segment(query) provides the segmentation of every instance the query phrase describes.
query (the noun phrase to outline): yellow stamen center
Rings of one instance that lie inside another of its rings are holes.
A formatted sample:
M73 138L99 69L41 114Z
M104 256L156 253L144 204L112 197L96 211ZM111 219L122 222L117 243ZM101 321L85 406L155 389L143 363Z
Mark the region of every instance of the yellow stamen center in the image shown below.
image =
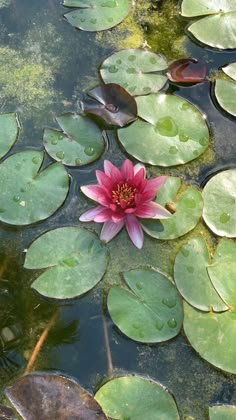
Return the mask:
M129 207L127 206L132 206L134 203L135 194L136 190L137 189L132 186L130 186L126 181L125 183L121 183L117 184L116 189L112 190L112 199L113 203L114 203L122 208Z

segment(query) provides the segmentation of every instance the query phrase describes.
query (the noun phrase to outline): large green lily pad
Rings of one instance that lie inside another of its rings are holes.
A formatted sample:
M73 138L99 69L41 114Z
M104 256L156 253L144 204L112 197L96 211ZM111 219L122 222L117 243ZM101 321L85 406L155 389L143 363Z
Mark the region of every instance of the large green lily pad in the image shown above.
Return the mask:
M52 129L44 129L44 135L43 142L46 150L55 160L60 161L66 165L71 166L81 166L92 162L99 158L105 148L105 143L101 131L94 122L87 118L74 113L68 113L56 118L58 123L63 131L60 131Z
M226 261L236 261L236 243L235 241L230 239L222 238L219 242L215 252L214 254L213 263L216 263Z
M236 93L236 63L230 63L232 64L226 66L222 68L223 72L228 75L231 79L227 80L216 79L214 90L215 95L217 100L219 104L223 109L229 113L234 116L236 116L236 103L235 99Z
M23 419L42 419L46 420L55 419L59 420L74 419L104 420L107 418L102 411L99 405L92 396L88 393L78 384L73 380L59 375L48 373L37 372L32 374L23 376L16 380L16 382L6 388L5 393L11 402ZM1 417L6 419L9 417Z
M179 420L178 410L174 400L170 393L161 385L159 384L144 378L135 376L125 376L113 379L106 383L99 389L95 395L95 398L101 406L108 417L113 419L120 420L128 419L131 420L145 419L156 420Z
M7 113L5 114L1 114L0 117L0 158L1 158L9 151L16 141L19 131L20 127L19 122L17 116L17 114L13 113Z
M51 164L39 174L39 170L45 153L37 151L26 151L24 152L16 153L5 160L0 166L0 183L1 187L0 202L0 220L6 223L18 225L27 225L47 218L53 214L63 203L67 195L69 187L69 181L67 173L64 168L60 163Z
M60 299L72 298L83 294L95 286L101 279L106 269L107 261L106 252L100 241L94 233L84 229L72 227L64 227L47 232L38 238L32 243L27 252L24 267L30 269L41 269L46 268L48 269L33 282L32 287L41 294L48 297Z
M213 406L209 407L209 419L212 420L235 420L236 416L236 406L230 405L215 405L217 406Z
M124 278L130 290L127 290L123 288L113 287L109 291L107 303L109 312L113 321L123 333L132 339L141 342L151 343L165 341L177 335L182 325L182 302L177 290L170 280L165 276L159 272L152 270L132 270L124 273Z
M168 66L166 59L161 55L143 49L125 49L127 50L122 50L115 53L103 61L100 68L100 74L105 83L116 83L120 85L133 95L144 95L159 91L165 84L167 80L166 74L162 74L159 72L166 70Z
M223 311L228 310L228 306L226 306L213 286L210 280L207 269L210 263L210 258L208 249L203 237L199 235L199 236L190 240L184 245L182 246L175 259L174 272L175 283L179 291L186 301L196 308L205 311Z
M235 345L236 325L235 321L236 317L236 311L228 311L220 313L199 311L186 303L184 305L184 328L187 338L194 349L205 359L213 365L227 372L236 373L236 360Z
M121 22L128 14L131 6L131 0L64 0L63 3L64 7L79 8L64 15L72 26L85 31L97 31L106 30L115 26Z
M203 18L196 21L188 27L188 31L199 41L209 46L220 49L232 49L236 48L236 0L205 0L204 2L200 2L197 0L183 0L181 7L181 15L188 17L203 16Z
M229 170L223 171L212 177L205 186L202 193L204 202L203 215L204 220L210 229L216 234L220 236L232 237L236 237L236 203L235 199L236 195L236 169L231 169Z
M118 130L118 136L121 143L126 150L130 155L143 162L154 165L165 166L171 166L186 163L200 156L206 150L209 140L209 130L205 119L198 109L184 99L175 96L160 93L137 97L136 100L138 107L138 114L141 119L139 119L127 127Z
M231 311L235 311L236 315L236 286L235 288L236 280L236 261L224 261L215 264L209 267L208 268L208 272L212 283L219 294L225 303L229 306Z
M169 206L176 211L167 219L158 220L152 219L143 219L141 223L144 230L147 234L155 238L165 240L174 239L184 235L195 227L201 217L203 205L203 200L199 191L192 187L188 188L178 196L178 191L181 186L181 179L176 177L168 177L165 183L158 192L156 201L163 206Z

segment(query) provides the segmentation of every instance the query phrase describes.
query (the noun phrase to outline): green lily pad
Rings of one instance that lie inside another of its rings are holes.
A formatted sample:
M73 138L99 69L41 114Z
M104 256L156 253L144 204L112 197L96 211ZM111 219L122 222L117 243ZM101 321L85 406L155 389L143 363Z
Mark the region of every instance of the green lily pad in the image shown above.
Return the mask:
M236 62L235 62L233 63L232 63L223 67L222 68L223 72L226 74L235 81L236 81Z
M232 261L223 261L208 267L208 271L211 281L219 295L220 295L222 299L230 308L230 310L236 312L236 285L235 287L236 281L236 262Z
M188 31L199 41L209 46L220 49L232 49L236 48L236 1L234 0L211 0L205 0L203 3L196 0L182 0L181 13L184 17L206 16L201 19L196 21L188 27Z
M205 119L198 109L184 99L171 95L160 93L137 97L136 100L138 107L138 114L141 119L139 119L127 127L118 130L118 136L122 145L130 155L143 162L154 165L165 166L171 166L186 163L200 156L206 150L209 140L209 130Z
M45 148L49 154L54 159L63 163L69 166L79 166L88 164L98 159L105 149L105 143L100 129L90 119L74 113L68 113L61 116L56 119L58 123L63 131L60 131L52 129L45 129L43 141Z
M20 127L19 122L17 116L17 114L13 113L8 113L4 114L0 114L0 157L1 158L9 151L16 141L16 140L18 136Z
M204 220L208 227L216 234L220 236L232 237L236 237L236 203L235 199L236 195L236 169L231 169L229 170L223 171L214 176L209 180L204 188L202 193L204 202L203 215Z
M46 268L48 269L33 282L32 287L41 294L48 297L60 299L72 298L83 294L95 286L102 278L106 269L107 261L106 252L100 241L95 234L85 229L70 227L65 227L52 230L47 232L38 238L32 243L27 252L24 267L30 269L41 269Z
M221 238L214 254L213 263L216 263L226 261L232 261L236 260L236 244L233 240L224 238Z
M203 312L196 309L184 302L184 327L185 333L191 345L200 355L202 357L213 365L227 372L236 373L236 360L235 345L236 325L235 321L236 317L236 313L234 310L220 313L210 312Z
M47 218L53 214L63 203L67 195L69 187L69 181L67 173L64 168L60 163L51 164L41 172L38 172L43 161L44 153L37 151L24 151L26 152L15 153L5 160L0 166L0 182L1 186L0 203L0 220L6 223L18 225L27 225Z
M160 420L179 420L178 410L174 400L170 393L162 385L144 378L135 376L125 376L113 379L106 383L99 389L95 395L95 398L101 406L103 410L109 418L120 420L128 419L131 420L145 419Z
M226 80L222 80L218 79L215 83L214 90L215 96L220 106L227 112L236 117L236 103L235 99L236 93L236 84L234 81Z
M202 214L203 202L200 192L192 187L187 188L185 191L178 196L177 193L181 185L181 181L180 178L172 177L168 177L165 183L158 192L156 202L164 206L175 209L175 212L169 218L160 220L152 219L142 219L141 223L144 230L147 234L155 238L164 240L175 239L185 234L194 228L198 222Z
M167 81L167 77L166 74L156 73L166 70L168 66L166 59L161 55L146 50L138 49L127 49L115 53L103 61L100 68L100 75L105 83L116 83L120 85L133 95L144 95L159 91L164 86Z
M210 407L209 408L209 419L212 420L235 420L236 416L236 406L230 405L218 405Z
M124 273L124 278L130 290L129 291L123 288L113 287L109 291L107 303L109 312L113 321L123 333L132 339L141 342L150 343L161 342L176 336L180 330L182 323L182 302L177 290L168 278L159 272L152 270L132 270Z
M86 31L99 31L106 30L115 26L121 22L128 14L131 7L131 0L64 0L63 3L64 7L79 8L64 15L71 25L79 29Z
M179 291L186 301L196 308L204 311L208 311L212 310L216 312L228 310L228 308L217 293L210 280L207 269L210 263L210 258L207 246L202 236L199 236L190 240L181 248L176 257L174 268L174 276L176 285Z

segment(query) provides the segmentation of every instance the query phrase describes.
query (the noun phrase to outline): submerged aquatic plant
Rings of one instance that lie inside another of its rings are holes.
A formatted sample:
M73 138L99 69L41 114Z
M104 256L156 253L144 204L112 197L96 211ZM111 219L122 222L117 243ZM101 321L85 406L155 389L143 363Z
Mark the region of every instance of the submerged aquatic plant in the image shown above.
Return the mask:
M145 180L145 167L140 164L133 165L130 160L126 159L123 163L120 170L107 160L104 161L104 172L97 170L96 174L98 185L81 186L81 190L86 196L99 203L99 206L89 210L82 214L79 220L84 222L93 221L104 224L100 235L100 239L106 242L110 241L125 225L129 236L132 241L137 248L141 249L143 245L143 230L137 218L145 218L160 219L169 217L171 214L163 207L157 203L152 201L155 197L159 188L165 183L166 177L162 176L149 180Z

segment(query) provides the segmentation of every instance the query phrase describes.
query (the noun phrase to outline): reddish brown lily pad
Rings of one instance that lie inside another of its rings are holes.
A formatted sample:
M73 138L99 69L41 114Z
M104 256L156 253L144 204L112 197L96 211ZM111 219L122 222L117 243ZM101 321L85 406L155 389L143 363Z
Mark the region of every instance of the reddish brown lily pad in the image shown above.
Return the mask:
M133 96L129 94L126 90L119 85L114 83L109 83L97 87L88 92L88 95L94 99L88 99L80 102L82 110L86 113L94 114L100 117L108 123L117 126L122 127L128 124L133 121L137 118L137 105L135 100Z
M168 68L167 75L170 81L178 83L191 83L193 84L203 82L206 78L206 67L204 63L199 63L197 59L191 58L182 59L176 60L170 64Z
M90 395L81 387L75 382L68 378L53 374L34 373L29 375L24 376L19 379L12 385L6 388L5 393L19 414L26 420L39 420L37 419L50 420L54 419L61 420L70 419L77 420L103 420L107 419L100 406L91 395Z
M13 420L14 418L14 413L12 409L1 404L0 405L0 419L3 420L3 419L8 420Z

